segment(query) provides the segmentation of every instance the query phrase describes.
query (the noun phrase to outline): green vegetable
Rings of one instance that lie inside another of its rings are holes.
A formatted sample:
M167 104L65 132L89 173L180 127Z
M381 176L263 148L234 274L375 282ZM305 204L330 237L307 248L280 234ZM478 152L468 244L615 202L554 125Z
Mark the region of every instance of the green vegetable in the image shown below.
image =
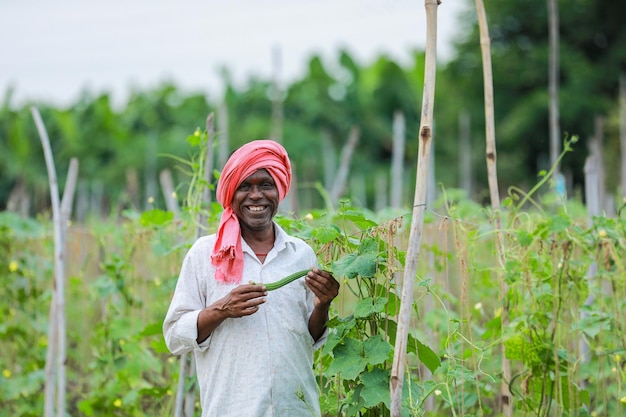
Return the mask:
M267 291L271 291L280 288L285 285L293 281L306 275L306 274L313 269L306 269L294 273L272 283L264 284Z

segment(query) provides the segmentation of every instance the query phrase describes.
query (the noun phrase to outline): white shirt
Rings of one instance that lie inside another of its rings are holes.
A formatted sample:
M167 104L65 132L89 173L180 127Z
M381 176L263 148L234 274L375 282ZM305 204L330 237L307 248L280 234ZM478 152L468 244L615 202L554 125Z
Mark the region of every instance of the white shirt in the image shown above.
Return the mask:
M327 331L316 343L308 331L308 321L313 309L314 295L301 278L279 289L268 292L265 303L252 315L239 318L229 318L220 324L204 342L197 344L197 321L200 311L223 297L237 285L216 282L210 258L216 238L215 234L197 239L185 257L172 301L164 321L163 330L168 349L175 355L193 351L195 356L202 411L202 417L306 417L320 415L319 396L313 372L313 352L325 342ZM289 236L275 223L276 236L274 246L268 254L264 263L260 262L247 243L243 240L244 264L242 282L271 283L297 271L317 265L315 253L303 240Z

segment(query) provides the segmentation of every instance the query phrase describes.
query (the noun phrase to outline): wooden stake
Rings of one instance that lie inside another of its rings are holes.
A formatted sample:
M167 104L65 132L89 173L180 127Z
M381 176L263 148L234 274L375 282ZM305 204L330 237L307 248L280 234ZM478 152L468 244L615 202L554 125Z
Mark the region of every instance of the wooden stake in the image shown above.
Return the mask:
M210 113L207 117L205 125L206 125L207 137L207 146L204 164L203 178L206 184L211 184L212 175L214 167L213 158L213 145L215 138L215 128L214 113ZM196 238L198 238L205 234L205 229L207 225L207 219L203 212L199 210L197 220ZM208 208L211 202L212 197L210 188L206 185L202 191L202 195L201 206Z
M626 74L622 74L620 77L619 109L619 124L621 156L621 198L626 199Z
M352 126L348 139L342 150L339 167L334 180L334 184L332 189L330 192L330 198L332 203L336 205L338 201L345 191L348 177L351 158L360 138L360 129L356 126Z
M558 0L547 0L548 4L550 49L549 62L549 105L550 135L550 162L551 166L556 166L554 173L555 177L559 175L558 158L561 152L561 145L559 121L559 63L560 59L559 54L559 25Z
M413 304L413 289L420 249L426 203L429 178L429 165L431 154L434 99L436 72L437 9L439 4L438 0L425 0L425 5L427 21L427 35L425 55L425 73L418 155L415 193L411 226L406 258L402 288L401 301L390 382L390 390L391 402L390 407L391 417L402 417L402 397L405 361L406 361L407 344L411 313Z
M180 216L180 210L178 202L175 196L175 189L170 169L164 169L159 176L160 182L166 205L168 211L174 212L174 216L177 220Z
M283 94L281 86L281 68L282 64L281 55L281 48L275 45L272 49L272 67L273 73L271 93L272 111L271 138L281 144L283 140Z
M472 180L473 176L472 171L471 133L470 125L471 121L469 111L464 110L459 113L459 161L460 171L459 186L467 193L467 197L471 199L473 192L473 187Z
M228 152L229 147L228 122L229 118L228 113L228 107L225 99L220 105L218 111L218 130L219 134L218 149L218 160L217 169L221 170L224 166L228 158L229 150Z
M509 320L509 306L507 301L508 287L503 276L505 261L504 240L501 232L500 201L497 173L497 163L495 129L493 82L489 32L483 0L475 0L478 18L483 67L485 111L486 135L486 158L488 174L488 180L496 234L496 248L500 269L497 274L502 304L501 320L502 328L507 327ZM499 404L504 417L512 417L511 393L509 387L511 376L510 362L502 351L502 378L500 392Z
M391 180L390 186L391 190L390 202L391 208L398 209L402 208L402 197L404 164L405 142L405 118L402 111L395 111L393 117L393 140L392 157Z
M48 339L56 342L55 357L56 362L53 368L56 372L56 409L58 417L65 417L66 373L65 363L66 355L65 293L64 272L63 230L64 230L55 165L48 135L39 111L36 107L31 107L31 112L39 134L43 149L48 175L50 190L54 230L54 262L55 280L53 301L56 301L51 309L50 325ZM44 417L52 417L54 412L52 404L52 398L44 398ZM47 379L46 383L45 394L49 395L55 392L54 388L48 388L49 384L55 383Z
M58 351L57 312L57 290L53 291L49 310L50 326L44 371L45 377L44 400L44 416L52 416L54 413L54 401L56 389L56 367L55 360ZM66 245L67 227L71 214L78 175L78 159L72 158L69 165L65 188L60 206L62 229L62 249L64 254L66 251Z

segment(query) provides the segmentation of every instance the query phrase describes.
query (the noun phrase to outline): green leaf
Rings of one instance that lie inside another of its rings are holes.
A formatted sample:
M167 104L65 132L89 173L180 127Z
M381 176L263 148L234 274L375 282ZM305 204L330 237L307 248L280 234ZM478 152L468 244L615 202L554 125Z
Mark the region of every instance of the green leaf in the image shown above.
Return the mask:
M362 212L351 210L347 210L344 212L339 213L339 216L351 221L362 231L365 231L370 228L377 226L377 223L373 221L366 218Z
M390 370L383 370L379 368L373 368L371 371L362 373L360 377L363 387L360 394L364 401L364 406L368 408L374 407L380 403L384 403L389 409L390 405L389 384L390 374Z
M377 285L377 293L381 294L385 294L387 297L387 303L385 307L385 311L388 315L393 316L397 315L399 313L400 305L400 300L398 296L391 290L387 290L383 285ZM381 288L384 292L379 292Z
M161 322L154 322L146 325L142 331L137 335L140 337L145 337L157 335L161 335L162 333L162 326Z
M609 317L599 314L593 311L587 314L579 321L574 325L572 326L574 330L583 331L588 337L593 338L597 336L600 332L610 330L611 325Z
M524 247L528 247L533 241L533 235L525 231L521 230L517 232L517 239L521 246Z
M372 278L375 276L377 264L377 259L376 254L369 252L364 254L352 253L345 256L333 263L333 272L340 276L344 276L350 279L356 278L358 276L365 278Z
M548 228L550 232L555 233L559 233L564 231L571 226L571 221L569 218L562 216L557 216L551 218L548 223Z
M5 235L9 233L16 237L21 239L38 237L44 234L46 230L40 222L27 217L23 217L10 211L2 211L0 214L0 231Z
M358 340L350 338L345 338L341 344L337 345L333 351L334 360L329 367L328 374L332 376L340 374L343 379L348 380L355 380L367 364L363 357L363 343Z
M382 363L389 359L390 353L392 349L391 345L387 341L383 340L382 335L376 335L366 339L363 344L364 350L364 359L371 365L377 365Z
M377 297L375 300L371 297L367 297L367 298L360 300L355 308L354 317L358 319L362 319L367 318L374 314L383 312L388 299L382 297Z
M195 133L187 137L187 141L191 146L195 147L199 145L201 143L203 135L199 129L196 129Z
M416 339L417 344L418 348L418 359L422 362L433 374L437 368L441 365L440 359L431 348L424 344L420 341Z
M311 236L319 241L323 245L329 243L338 239L341 237L341 233L339 229L336 225L324 225L312 230Z
M334 349L341 341L342 339L338 331L330 331L327 338L326 342L323 345L322 349L322 353L323 355L327 355L331 353Z
M165 338L161 337L150 342L150 346L155 353L160 354L169 353L169 349L168 349L164 339Z
M351 338L344 338L342 343L338 344L333 351L334 360L329 367L328 374L332 376L340 374L343 379L348 380L356 380L360 373L365 369L368 364L373 365L378 365L388 360L392 349L390 344L382 339L380 334L362 341Z
M172 221L174 217L174 213L158 209L154 209L147 211L143 212L139 220L140 224L147 227L152 226L162 226Z
M502 323L501 316L499 315L485 323L484 328L485 326L485 332L481 336L482 340L495 339L500 337L502 332Z
M365 237L367 238L363 238L359 245L359 253L364 254L370 252L378 255L380 245L384 243L378 239L373 238L369 238Z

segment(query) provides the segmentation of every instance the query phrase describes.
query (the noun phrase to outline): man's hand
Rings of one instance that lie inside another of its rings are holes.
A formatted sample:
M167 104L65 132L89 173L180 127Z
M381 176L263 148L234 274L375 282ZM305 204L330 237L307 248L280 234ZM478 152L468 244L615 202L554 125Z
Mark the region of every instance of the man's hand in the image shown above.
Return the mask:
M307 274L305 280L308 287L312 290L315 295L314 304L314 309L309 319L308 328L312 337L316 342L323 335L329 316L330 305L333 299L338 295L339 289L339 284L334 278L331 273L313 267Z
M244 284L236 287L227 295L215 303L216 308L225 315L225 318L236 318L250 315L258 311L260 305L266 301L265 297L268 293L263 290L263 286L254 284Z
M252 284L244 284L236 287L227 295L201 311L198 317L197 324L197 342L202 343L226 318L237 318L247 316L255 313L259 310L259 306L266 301L265 297L268 293L263 290L263 286Z
M332 274L326 271L316 268L312 268L312 270L306 274L306 285L312 290L315 295L315 299L314 303L315 307L329 306L331 302L338 294L340 285L334 278Z

